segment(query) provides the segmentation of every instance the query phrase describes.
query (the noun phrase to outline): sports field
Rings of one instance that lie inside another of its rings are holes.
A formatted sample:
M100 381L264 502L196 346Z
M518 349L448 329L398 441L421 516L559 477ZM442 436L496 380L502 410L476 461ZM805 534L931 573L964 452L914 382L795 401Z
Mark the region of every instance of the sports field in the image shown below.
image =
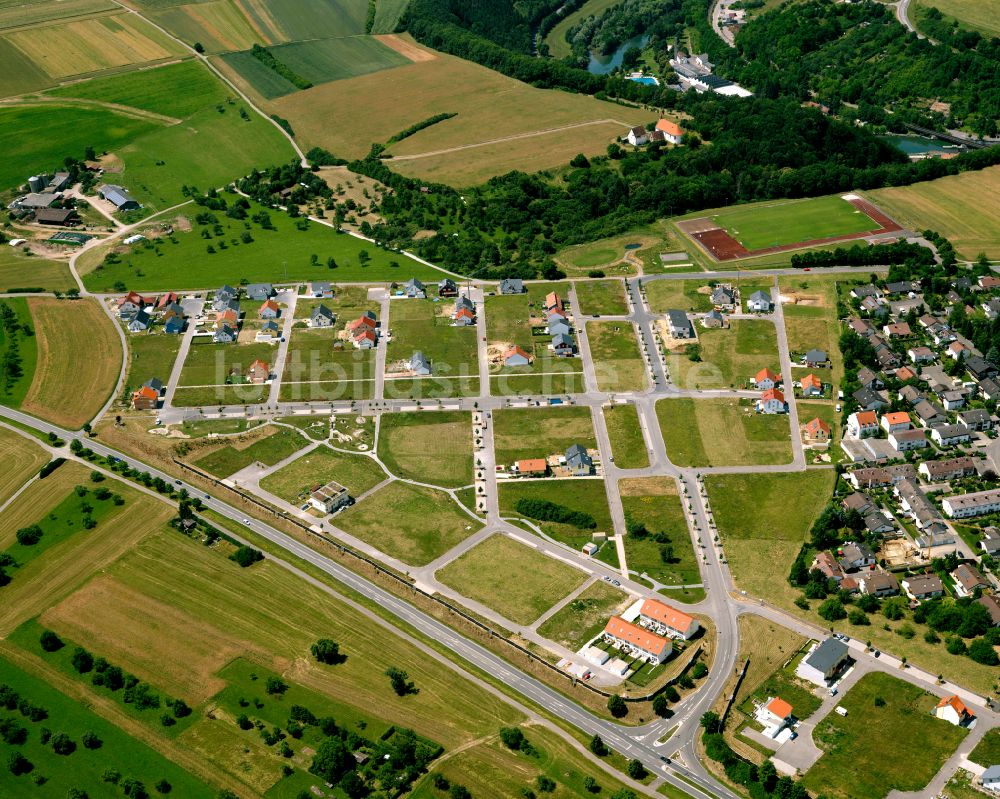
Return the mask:
M640 351L635 326L632 322L609 321L591 322L586 323L587 338L596 375L599 390L612 392L621 391L641 391L647 389L649 382L645 362Z
M541 553L504 535L495 534L437 572L436 576L440 581L468 598L482 603L515 623L530 624L555 603L584 583L587 578L585 573Z
M21 406L23 410L74 430L94 417L114 390L119 376L122 360L121 342L113 324L94 299L64 301L34 296L27 301L35 327L38 352L37 369Z
M157 61L185 54L184 50L164 34L135 15L124 13L88 18L13 31L5 34L6 40L18 48L31 63L40 68L53 80L115 68Z
M352 36L290 43L269 48L274 57L298 75L315 85L363 75L408 64L409 60L373 37L365 36ZM225 62L235 69L264 97L272 99L298 91L296 86L246 51L223 56Z
M671 352L668 357L668 363L674 382L682 388L699 389L743 388L750 378L765 366L775 371L779 370L776 332L774 324L769 321L759 320L731 319L729 328L698 329L698 342L701 360L693 363L683 352Z
M262 488L291 503L301 502L308 498L308 493L317 486L336 481L345 486L352 497L356 498L388 478L386 474L372 458L361 455L353 455L335 451L322 445L301 456L279 470L262 479L260 483Z
M347 158L364 156L372 142L385 142L394 134L437 113L453 113L457 116L427 128L389 148L395 157L452 150L442 162L434 162L435 171L445 176L445 165L459 177L467 173L469 161L496 162L498 170L513 168L513 164L554 167L567 163L575 152L604 153L607 144L630 125L646 121L646 112L560 91L537 89L470 62L420 47L405 35L384 43L390 46L406 45L411 63L392 70L329 83L277 99L269 105L277 114L290 120L300 140L309 146L318 145ZM370 110L331 126L326 108L364 107ZM599 142L589 141L588 128L565 127L604 120L621 124L601 130ZM394 169L421 172L420 161L394 162ZM500 145L453 150L502 139L511 150L505 153ZM562 134L510 138L564 127ZM568 138L575 147L569 155L560 149Z
M378 456L395 476L446 487L458 487L471 485L473 481L472 430L471 415L466 412L441 411L430 413L395 413L383 415L379 429Z
M904 187L883 189L865 193L902 224L917 230L932 229L948 238L962 257L974 260L983 251L993 260L1000 259L1000 165L979 171L973 171ZM992 21L996 25L996 15L990 14Z
M193 218L190 232L175 231L172 237L157 239L152 247L137 245L127 249L117 264L100 265L107 249L103 246L86 262L84 279L89 289L109 292L120 279L136 290L174 290L215 287L227 281L314 280L373 282L407 279L411 276L429 280L440 278L441 272L398 253L388 252L347 234L341 234L327 226L310 221L306 230L297 229L295 221L280 212L270 211L269 215L273 230L264 229L257 222L236 220L218 214L217 220L223 229L223 236L214 236L214 224L200 225ZM244 244L240 238L245 231L251 234L252 242ZM254 203L249 212L252 217L262 209ZM370 259L362 265L359 254L364 250ZM336 266L328 267L327 258L333 258ZM208 239L202 238L202 230L211 234ZM215 252L207 253L207 245L212 245Z
M946 16L955 18L965 27L978 31L986 38L1000 37L1000 21L995 13L995 9L974 0L916 0L909 13L910 19L919 25L922 10L928 8L936 8Z
M345 510L336 518L338 526L389 556L413 566L423 566L440 556L480 528L482 524L465 512L445 492L397 481L380 489L364 501Z
M678 398L657 401L656 410L668 455L674 464L683 467L783 464L792 461L788 418L783 414L757 414L749 401L732 399L700 399Z

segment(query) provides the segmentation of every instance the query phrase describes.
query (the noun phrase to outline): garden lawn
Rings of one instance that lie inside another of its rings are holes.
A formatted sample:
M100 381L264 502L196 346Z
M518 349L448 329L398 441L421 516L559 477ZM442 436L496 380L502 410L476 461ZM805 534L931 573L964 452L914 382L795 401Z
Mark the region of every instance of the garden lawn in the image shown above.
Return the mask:
M17 749L34 765L34 774L45 774L45 795L64 796L73 788L85 790L92 796L100 795L108 787L101 777L109 768L139 780L149 787L164 779L170 784L174 795L208 799L216 795L216 788L208 786L164 756L89 709L86 702L79 702L58 691L53 685L28 673L6 658L0 658L0 682L7 684L24 698L48 710L48 718L43 724L56 732L66 733L77 745L75 751L67 756L56 755L51 747L41 744L37 731L42 723L32 723L17 713L0 710L0 719L9 719L29 729L28 742ZM0 793L9 796L34 794L31 775L15 776L5 767L0 772ZM83 746L81 738L85 732L92 732L103 742L99 749L89 749Z
M594 365L599 390L612 392L619 391L641 391L648 387L648 380L645 363L640 352L634 324L630 322L600 321L587 323L587 338Z
M791 244L822 238L876 230L880 225L838 195L783 202L761 203L734 207L715 214L710 218L751 251L768 247Z
M538 629L539 634L574 651L576 651L600 632L605 626L609 617L621 611L632 600L624 592L602 581L595 581L579 595L550 617Z
M824 794L832 798L883 797L892 790L919 791L929 782L967 734L967 730L956 727L931 715L938 698L896 677L876 672L864 676L839 702L849 712L845 717L832 713L818 724L813 737L825 753L807 772L801 783L811 792ZM884 700L884 706L875 706L877 696ZM886 742L891 742L891 756L887 756Z
M394 476L452 488L470 485L473 481L472 430L470 413L458 411L383 414L380 425L378 455Z
M480 602L498 612L506 618L519 624L530 624L554 604L584 583L587 578L586 574L503 535L495 534L438 571L436 575L439 580L468 598Z
M697 585L702 583L696 556L675 479L666 477L649 478L627 478L620 481L619 486L623 507L627 520L644 523L649 533L645 538L627 534L623 539L629 571L645 575L663 585ZM669 559L665 562L661 548L665 545L669 547ZM683 592L671 591L668 595L683 600ZM656 540L657 534L665 534L670 540L662 542Z
M694 362L681 353L669 353L668 360L670 371L675 383L683 388L696 389L742 388L762 368L766 367L780 372L775 326L769 321L732 319L729 328L698 328L698 338L701 362Z
M598 280L596 281L577 281L574 287L580 313L584 315L623 315L628 313L628 306L625 296L625 288L623 280Z
M401 371L408 371L408 362L415 351L421 351L430 363L431 375L426 377L393 379L388 373L385 383L386 399L461 396L471 396L479 393L477 332L475 326L463 327L452 326L450 316L454 305L449 302L435 302L431 300L407 299L391 302L389 322L392 336L388 344L387 361L389 369L403 361Z
M607 428L613 455L617 466L624 469L645 468L649 463L648 453L640 425L637 407L631 403L607 405L602 408L605 424Z
M751 699L742 708L748 717L753 717L754 702L763 703L773 697L780 697L792 706L795 719L806 720L821 707L822 701L814 692L814 686L795 677L793 672L794 667L788 669L779 669L772 673L753 693Z
M126 395L139 388L143 383L151 378L157 378L166 386L179 350L181 341L180 336L173 335L140 333L127 336L128 350L127 374L124 387Z
M418 277L429 281L439 279L442 273L400 254L388 252L317 222L309 222L305 230L297 229L295 220L273 208L268 214L275 230L269 230L250 220L233 220L220 213L214 216L223 229L223 237L214 236L215 224L201 225L192 219L192 230L188 232L175 231L173 236L153 240L153 246L135 245L114 264L100 266L83 276L88 288L95 291L111 291L117 282L122 281L135 290L177 290L216 287L228 281L329 280L352 282L377 282ZM254 241L242 244L240 236L248 231ZM202 148L200 143L192 141L184 144L184 148ZM249 213L252 217L263 209L253 203ZM359 255L363 250L371 258L363 266ZM332 269L327 266L327 258L333 258L337 266ZM217 181L202 181L202 185L217 185ZM202 230L212 234L208 239L202 238ZM209 245L215 249L214 253L206 252ZM280 160L275 155L267 163Z
M580 443L586 448L597 448L590 408L575 406L548 406L537 408L497 410L493 413L494 441L497 464L509 464L521 459L543 457L553 454L563 454L572 443Z
M526 519L547 534L576 550L591 540L593 532L605 532L610 535L614 533L603 480L571 478L530 481L515 481L501 482L498 487L501 513L506 517L518 517ZM516 510L517 501L522 498L546 500L573 510L586 512L594 518L596 525L592 530L566 524L532 519L521 514Z
M725 398L703 399L677 398L657 401L656 410L668 455L674 464L680 466L721 466L783 464L792 461L788 417L782 414L757 414L749 401Z
M385 480L387 476L372 458L362 455L353 455L335 451L324 445L320 445L278 470L263 478L260 482L262 488L291 503L297 504L306 500L310 491L316 487L335 481L345 486L351 496L355 499Z
M423 566L440 556L480 528L482 524L465 512L444 492L396 481L380 489L361 503L345 510L338 517L338 526L389 556L414 566Z
M194 465L220 477L227 477L255 462L260 462L269 466L278 463L306 445L306 441L301 434L296 431L280 427L275 427L263 437L257 438L251 443L239 442L235 444L227 444L218 450L194 460Z

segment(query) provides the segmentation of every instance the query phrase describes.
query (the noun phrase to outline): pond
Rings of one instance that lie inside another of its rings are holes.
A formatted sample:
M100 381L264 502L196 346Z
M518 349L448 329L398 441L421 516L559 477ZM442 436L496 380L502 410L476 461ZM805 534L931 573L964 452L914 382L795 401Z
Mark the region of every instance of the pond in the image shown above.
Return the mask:
M624 250L636 250L641 248L641 243L629 243L624 246Z
M589 73L601 75L608 74L621 66L625 52L630 48L635 47L642 48L650 41L650 35L643 34L625 41L612 53L608 55L591 52L590 61L587 68Z
M963 148L953 145L948 145L935 139L916 135L885 135L880 138L890 143L910 156L927 153L954 152L961 152Z

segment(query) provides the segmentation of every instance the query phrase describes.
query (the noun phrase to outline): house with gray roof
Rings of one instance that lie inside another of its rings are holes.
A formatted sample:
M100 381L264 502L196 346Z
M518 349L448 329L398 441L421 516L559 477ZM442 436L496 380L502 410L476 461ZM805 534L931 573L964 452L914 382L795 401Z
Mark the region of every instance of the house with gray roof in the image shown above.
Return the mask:
M547 325L547 332L552 335L568 335L571 329L565 317L559 314L552 314L548 316Z
M578 443L574 443L567 449L565 454L566 468L575 476L586 476L592 474L594 469L593 462L585 447Z
M814 367L824 365L829 362L828 354L824 351L816 349L810 349L801 359L807 366Z
M732 307L735 303L735 293L733 289L727 286L719 285L714 288L711 293L711 301L713 305L724 307Z
M231 302L237 299L239 295L238 289L228 285L223 285L220 289L216 290L213 296L213 302L212 306L214 311L225 311L231 307Z
M810 653L801 661L796 669L796 675L823 688L829 687L852 662L847 645L839 639L827 638L821 643L814 647Z
M424 355L422 351L417 350L413 352L408 364L410 371L417 375L424 376L431 374L431 366L429 361Z
M749 312L769 313L772 308L772 300L769 293L759 289L752 294L747 302L747 308Z
M411 298L426 298L426 287L422 282L415 278L412 278L404 284L403 291L406 297Z
M276 293L271 283L253 283L246 286L245 291L248 298L257 301L264 301L274 296Z
M668 327L671 337L675 339L685 339L694 338L695 335L693 327L686 313L681 310L673 309L667 311L667 319Z
M148 330L152 323L151 315L145 309L139 309L130 319L127 326L130 332L139 332Z
M182 333L185 327L185 319L181 316L171 316L164 324L164 332L167 334L176 335Z
M884 398L874 391L868 388L861 388L852 394L861 410L870 411L883 409L888 403Z
M562 357L570 357L574 355L576 350L573 340L569 335L562 333L553 335L550 346L555 354Z
M314 307L311 312L309 323L310 327L322 328L331 326L335 320L335 314L329 308L321 304Z
M235 341L238 334L237 330L228 324L224 323L213 333L213 343L231 343Z
M524 294L526 290L522 279L516 278L505 278L500 281L499 288L499 292L501 295Z
M725 324L725 318L720 311L714 309L703 315L701 322L702 326L706 328L722 328Z

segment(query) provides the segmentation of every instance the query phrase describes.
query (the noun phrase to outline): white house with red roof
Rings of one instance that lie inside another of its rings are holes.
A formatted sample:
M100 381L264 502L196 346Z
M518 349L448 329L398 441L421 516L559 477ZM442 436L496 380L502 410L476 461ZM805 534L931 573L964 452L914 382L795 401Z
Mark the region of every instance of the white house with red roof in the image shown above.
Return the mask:
M667 604L654 599L644 599L634 604L623 616L630 618L642 626L650 629L657 634L687 640L694 636L700 628L698 621L691 616Z
M758 390L762 391L774 388L781 383L781 376L767 368L763 368L754 376L754 387Z
M778 697L771 697L758 706L754 715L755 720L764 727L763 734L772 739L777 738L783 729L790 726L794 723L793 708L789 703Z
M967 707L957 695L953 695L948 697L941 699L935 708L935 714L937 718L947 721L956 726L970 726L975 720L975 714L970 710Z
M875 435L877 434L879 427L877 415L874 411L860 411L851 414L848 418L846 436L852 438L863 438Z
M620 617L615 616L610 618L603 632L604 640L629 653L643 658L651 663L661 664L672 654L672 645L670 641Z
M763 392L757 401L756 406L758 412L766 414L781 414L787 412L787 405L783 394L780 390L772 388Z
M656 122L655 130L660 131L663 135L664 140L675 145L680 145L684 133L683 129L676 123L665 119L661 119Z

